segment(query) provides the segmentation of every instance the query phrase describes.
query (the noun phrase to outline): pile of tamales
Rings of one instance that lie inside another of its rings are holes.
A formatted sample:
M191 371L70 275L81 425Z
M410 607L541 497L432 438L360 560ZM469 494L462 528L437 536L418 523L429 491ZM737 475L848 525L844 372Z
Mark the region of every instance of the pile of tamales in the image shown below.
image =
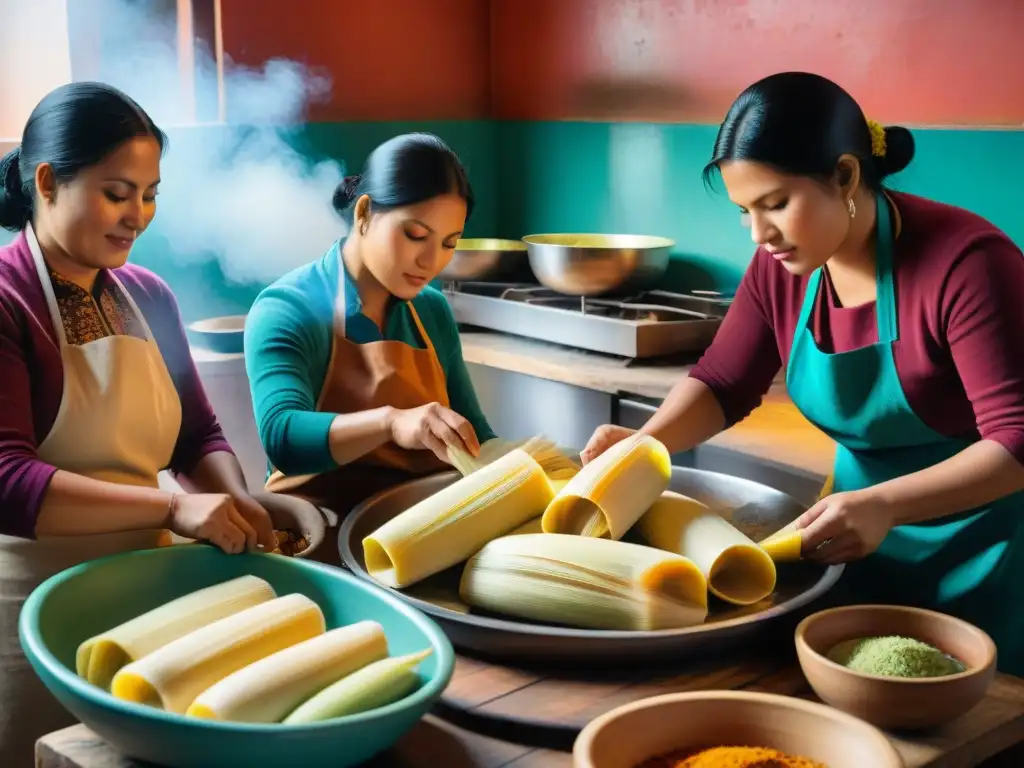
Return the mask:
M790 559L793 551L775 546L775 537L757 544L709 506L669 490L672 462L664 444L639 432L622 441L583 468L540 436L519 445L497 440L486 442L477 458L454 450L449 456L462 478L397 515L362 540L365 564L373 580L399 591L461 564L459 595L470 608L540 623L590 629L649 631L693 626L706 621L710 595L733 605L750 606L772 595L776 581L775 559ZM622 540L632 530L643 544Z

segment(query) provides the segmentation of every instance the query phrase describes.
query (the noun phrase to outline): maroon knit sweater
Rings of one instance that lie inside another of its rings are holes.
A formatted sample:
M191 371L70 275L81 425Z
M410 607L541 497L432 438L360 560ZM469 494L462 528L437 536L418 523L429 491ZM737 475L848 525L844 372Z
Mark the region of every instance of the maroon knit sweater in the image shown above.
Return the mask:
M909 404L922 421L945 436L989 439L1002 445L1024 464L1024 253L993 224L965 210L906 194L889 193L898 213L899 228L894 247L895 287L900 339L894 345L895 364ZM690 375L711 387L731 425L747 416L758 404L790 352L808 278L793 276L767 252L758 248L717 336ZM874 302L853 308L842 308L826 276L812 316L812 330L821 349L841 353L878 342Z

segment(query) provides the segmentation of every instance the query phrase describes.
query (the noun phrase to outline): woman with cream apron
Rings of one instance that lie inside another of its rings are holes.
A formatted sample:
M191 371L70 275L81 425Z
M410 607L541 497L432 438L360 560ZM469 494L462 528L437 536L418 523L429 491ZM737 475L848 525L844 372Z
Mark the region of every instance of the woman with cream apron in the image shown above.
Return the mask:
M891 214L885 196L878 195L876 268L878 343L843 353L827 354L819 349L811 331L811 316L821 288L821 268L809 277L787 367L786 382L790 397L805 417L838 443L832 477L823 494L862 489L933 466L964 450L971 442L942 436L926 425L909 406L894 362L893 345L899 342L894 275ZM1024 494L1018 493L997 501L990 506L923 523L899 526L891 530L876 552L860 561L847 564L844 581L855 601L913 604L958 616L990 632L1000 651L1000 670L1024 676L1024 613L1016 608L1024 578Z
M145 338L114 334L79 346L68 345L48 269L30 224L25 230L61 352L64 379L62 399L53 426L37 448L37 457L59 469L99 480L137 486L158 487L158 474L170 461L182 424L180 399L147 322L130 295L112 272L107 275L123 294L145 333ZM13 768L31 765L35 742L40 736L76 722L38 680L23 654L18 637L18 616L24 600L40 583L56 573L83 562L116 553L156 546L160 530L82 536L40 536L36 541L0 535L0 746L1 764Z
M398 409L416 408L434 402L449 408L445 374L431 341L411 301L406 303L425 348L419 349L400 341L386 340L358 344L346 339L346 319L344 273L341 268L333 317L333 336L331 357L316 407L317 412L348 413L389 406ZM265 486L268 492L291 494L343 515L373 494L414 478L452 469L428 450L410 451L391 443L385 443L356 461L320 475L285 476L279 471L273 471ZM312 558L334 565L341 565L336 537L329 535L326 544Z

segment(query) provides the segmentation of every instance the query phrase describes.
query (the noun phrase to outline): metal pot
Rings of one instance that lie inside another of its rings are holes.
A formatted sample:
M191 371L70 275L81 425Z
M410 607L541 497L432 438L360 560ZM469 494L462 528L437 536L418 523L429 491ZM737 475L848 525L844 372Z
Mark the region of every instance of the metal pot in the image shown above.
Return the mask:
M532 277L526 253L527 247L522 241L501 239L460 239L457 244L454 254L450 262L438 276L441 280L459 282L511 282L530 281Z
M666 272L674 241L661 237L637 235L573 234L544 234L524 237L531 269L539 282L546 287L567 295L594 296L615 292L632 292L653 287Z

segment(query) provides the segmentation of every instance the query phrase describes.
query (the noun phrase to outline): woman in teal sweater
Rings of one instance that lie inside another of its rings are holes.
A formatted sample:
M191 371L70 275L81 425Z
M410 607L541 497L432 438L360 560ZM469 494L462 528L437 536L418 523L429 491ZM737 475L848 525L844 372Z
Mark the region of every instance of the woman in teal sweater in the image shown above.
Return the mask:
M482 413L463 359L456 322L444 296L428 285L449 262L473 205L473 195L464 169L455 154L437 137L421 134L398 136L375 149L360 175L346 178L334 194L334 206L349 225L350 235L334 244L319 260L287 274L260 294L248 315L245 334L245 357L260 438L272 466L266 490L297 495L343 514L371 494L405 480L446 469L449 445L478 454L481 444L495 436ZM325 547L327 557L334 562L336 547Z

